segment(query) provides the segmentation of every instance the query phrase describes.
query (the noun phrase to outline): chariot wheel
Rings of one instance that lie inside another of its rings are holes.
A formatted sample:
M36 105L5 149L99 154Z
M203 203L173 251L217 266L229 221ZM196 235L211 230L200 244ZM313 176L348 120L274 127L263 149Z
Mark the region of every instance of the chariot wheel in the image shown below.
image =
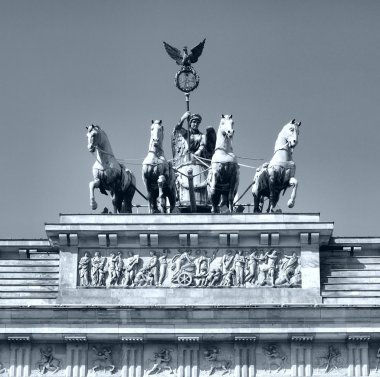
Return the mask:
M185 287L189 286L192 284L193 278L191 274L187 272L183 271L185 272L181 272L178 276L178 284Z

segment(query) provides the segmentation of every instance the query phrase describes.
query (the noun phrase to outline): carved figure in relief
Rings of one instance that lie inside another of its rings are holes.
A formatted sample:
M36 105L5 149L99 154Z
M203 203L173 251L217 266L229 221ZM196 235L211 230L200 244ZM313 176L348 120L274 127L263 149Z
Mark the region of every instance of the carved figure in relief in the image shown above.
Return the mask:
M134 282L138 265L139 261L139 255L134 255L132 251L128 251L128 257L125 262L124 267L125 265L125 274L123 282L124 287L125 286L130 286L134 284Z
M236 273L236 287L240 287L244 285L244 275L245 271L246 259L244 255L243 254L243 250L238 250L235 255L234 262L234 269Z
M101 286L105 286L105 274L106 258L102 257L100 253L101 252L95 252L95 256L92 258L91 263L92 264L91 269L91 275L92 285L95 286L99 287Z
M158 258L155 251L150 251L150 259L147 266L142 269L142 272L146 274L148 278L148 285L157 285L158 283L159 273L159 269Z
M195 260L196 268L196 274L195 276L196 286L206 286L207 282L207 277L211 263L215 259L217 251L214 251L211 257L207 257L207 250L198 250L197 253L201 255Z
M287 358L286 355L281 352L276 345L271 344L263 348L264 354L266 356L267 362L267 368L269 372L270 373L271 373L273 369L277 373L283 369L284 369L284 364Z
M119 286L121 284L123 277L124 263L123 259L123 255L121 251L118 251L116 258L117 258L116 267L116 276L117 274L116 282Z
M152 368L148 371L147 370L147 375L153 374L157 374L164 370L169 370L169 371L172 375L174 372L171 366L170 367L170 363L172 359L171 355L171 351L167 349L163 349L158 352L154 352L154 364Z
M79 273L80 279L80 285L86 287L90 285L90 272L91 256L89 252L85 252L84 256L80 259L78 266Z
M93 363L94 367L93 365L92 372L94 373L98 371L99 370L103 370L105 373L108 369L112 374L115 371L116 367L114 364L112 357L112 353L111 349L107 347L103 347L103 349L102 350L98 350L94 345L91 349L95 352L96 358Z
M172 279L171 278L172 283L181 285L182 286L189 286L193 284L194 278L196 274L196 265L193 258L191 258L191 250L186 250L179 254L175 255L172 259L172 263L171 268L173 272Z
M53 356L53 351L51 347L50 346L45 349L41 348L40 351L41 356L41 360L37 362L37 366L41 374L44 374L50 371L51 372L55 373L59 371L60 369L61 361Z
M116 257L115 253L112 252L111 251L110 256L108 259L108 274L110 279L109 284L112 285L116 285L118 276L117 275L117 261L118 263L117 256Z
M288 256L284 255L282 261L282 263L279 269L278 273L279 277L275 280L275 284L278 285L284 284L291 285L292 283L291 279L295 274L299 263L298 262L299 258L296 253L293 253L292 256Z
M376 355L377 362L375 371L377 372L379 370L380 364L380 348L378 348Z
M148 271L146 270L142 270L138 272L137 273L134 279L132 286L141 287L143 287L151 284L149 284L151 278L148 277Z
M7 369L5 368L1 362L0 363L0 374L6 373Z
M320 357L320 368L324 368L324 372L327 373L333 370L334 370L338 371L339 369L338 364L340 355L341 355L340 351L332 345L329 345L326 356Z
M281 210L276 208L282 190L284 192L289 187L293 188L290 199L287 204L289 208L293 207L295 203L298 181L294 178L296 166L292 158L293 150L298 143L299 128L302 122L298 122L294 119L284 126L278 135L275 145L274 154L270 162L265 164L257 170L253 181L252 192L254 199L254 212L262 212L263 208L264 197L269 198L269 204L267 212L281 212Z
M231 249L228 249L226 253L227 254L224 254L221 261L221 265L223 273L224 274L228 273L231 269L233 267L235 255L234 256Z
M257 250L253 250L250 255L247 261L247 269L245 279L245 283L249 283L253 284L255 282L256 278L256 273L257 263L259 260L259 258L257 254Z
M169 250L168 249L164 249L162 252L162 254L159 258L159 277L158 286L162 286L163 283L166 278L167 272L168 261L167 259Z
M222 375L225 375L226 373L230 373L231 363L230 361L222 360L218 360L219 350L219 349L215 347L213 348L208 349L204 352L204 356L207 361L208 362L210 367L209 371L209 375L212 375L215 371L219 370L223 371Z
M222 277L222 270L219 268L212 268L209 272L206 279L206 286L211 287L218 286L221 281Z
M222 281L220 285L223 286L228 287L232 287L234 284L235 279L236 281L235 271L233 268L223 275Z

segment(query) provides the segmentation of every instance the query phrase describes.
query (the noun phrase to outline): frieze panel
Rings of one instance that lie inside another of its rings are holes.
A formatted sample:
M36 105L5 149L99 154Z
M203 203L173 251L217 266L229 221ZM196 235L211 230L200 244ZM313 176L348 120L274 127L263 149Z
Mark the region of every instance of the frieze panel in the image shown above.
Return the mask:
M92 250L86 249L80 249L78 268L78 286L86 288L94 287L123 288L159 287L234 287L257 288L262 286L291 288L301 286L300 252L288 249L257 248L253 249L191 249L119 249L115 250L101 249Z
M324 344L326 345L316 344L313 348L313 362L314 374L319 375L335 375L339 376L347 374L347 368L348 364L347 355L347 350L345 345L340 343L332 343L330 344Z
M290 347L288 343L278 343L270 342L264 343L257 347L257 377L266 376L271 373L279 374L285 376L290 376Z

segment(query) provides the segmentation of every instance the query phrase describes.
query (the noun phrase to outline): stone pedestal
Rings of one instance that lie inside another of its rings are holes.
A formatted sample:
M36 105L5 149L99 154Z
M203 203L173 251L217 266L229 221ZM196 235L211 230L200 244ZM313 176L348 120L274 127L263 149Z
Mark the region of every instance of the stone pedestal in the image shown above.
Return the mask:
M312 346L313 336L293 336L291 340L291 377L307 377L312 376L313 372L312 363Z
M368 342L370 338L367 336L348 336L348 377L355 377L368 376L369 374Z
M234 351L235 365L235 377L255 377L256 373L256 346L255 342L257 337L235 337Z

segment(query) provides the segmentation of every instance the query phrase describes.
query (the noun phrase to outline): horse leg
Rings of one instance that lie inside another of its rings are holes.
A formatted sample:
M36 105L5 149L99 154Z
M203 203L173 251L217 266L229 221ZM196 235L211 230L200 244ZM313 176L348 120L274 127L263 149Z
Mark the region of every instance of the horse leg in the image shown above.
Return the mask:
M100 186L100 180L98 179L93 179L95 180L89 183L90 195L90 205L93 211L97 209L97 203L95 199L94 190L95 188L99 188Z
M121 192L115 192L112 201L114 209L114 213L116 214L118 213L122 213L122 207L123 197Z
M122 208L122 212L125 213L132 213L132 200L134 196L136 189L134 182L132 181L130 185L128 187L124 194L124 198Z
M160 205L161 213L166 213L166 197L164 191L164 187L166 183L166 179L165 176L161 175L160 175L157 181L159 190L159 201Z
M220 195L221 200L220 201L219 208L219 212L224 214L228 214L230 213L229 204L229 193L223 192L221 192Z
M293 177L291 177L289 181L289 187L290 185L293 189L291 195L291 196L287 204L289 208L293 208L295 203L296 196L298 185L298 181Z

